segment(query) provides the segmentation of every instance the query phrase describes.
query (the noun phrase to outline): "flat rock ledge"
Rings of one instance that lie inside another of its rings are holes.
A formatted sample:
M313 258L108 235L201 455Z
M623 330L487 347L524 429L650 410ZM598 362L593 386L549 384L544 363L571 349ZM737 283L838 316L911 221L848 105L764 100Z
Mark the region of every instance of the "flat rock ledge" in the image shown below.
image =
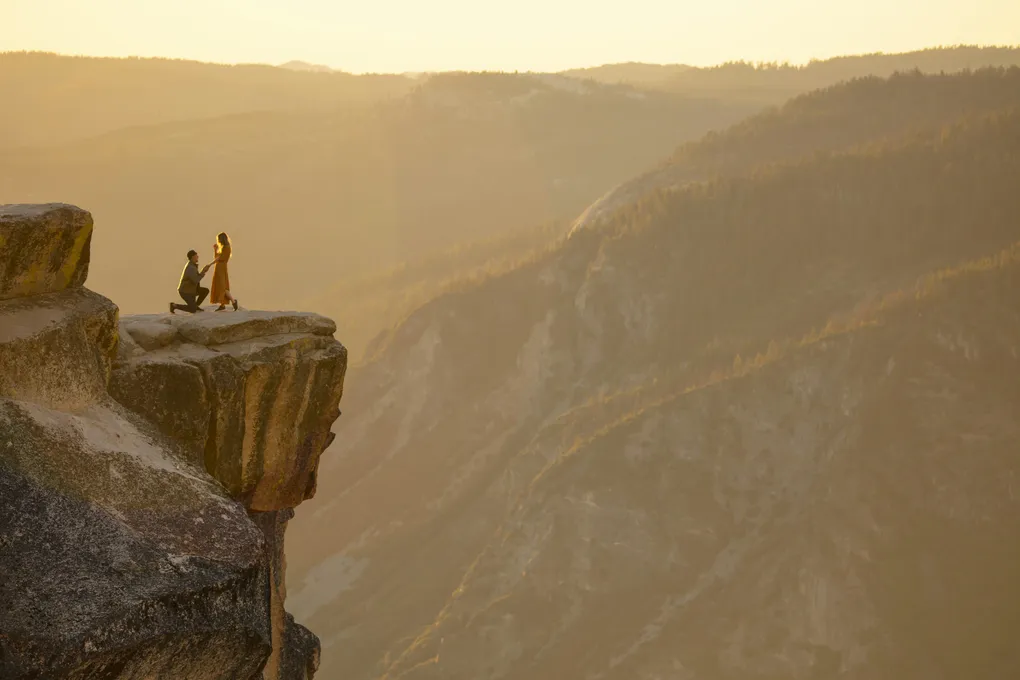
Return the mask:
M126 315L122 317L121 327L142 349L150 351L166 347L176 342L183 342L206 346L221 345L274 335L305 334L331 337L336 331L336 325L331 319L317 314L304 312L243 310L218 312L206 310L195 314L180 312L174 314Z

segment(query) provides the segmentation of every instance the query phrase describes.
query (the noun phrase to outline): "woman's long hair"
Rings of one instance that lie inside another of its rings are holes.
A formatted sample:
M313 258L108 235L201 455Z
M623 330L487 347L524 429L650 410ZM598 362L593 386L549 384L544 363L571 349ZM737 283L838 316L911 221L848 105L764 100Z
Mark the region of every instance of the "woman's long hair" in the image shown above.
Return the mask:
M225 246L231 246L231 242L228 235L224 232L220 232L217 237L217 240L220 246L220 250L221 252Z

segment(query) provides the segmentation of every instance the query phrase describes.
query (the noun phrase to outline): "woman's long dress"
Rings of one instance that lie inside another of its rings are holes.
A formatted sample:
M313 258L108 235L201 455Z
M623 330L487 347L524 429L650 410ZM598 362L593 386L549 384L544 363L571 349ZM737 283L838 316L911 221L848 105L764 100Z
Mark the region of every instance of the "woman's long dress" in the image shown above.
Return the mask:
M225 245L220 248L215 266L211 287L211 303L224 305L228 303L226 296L230 289L227 263L231 254L231 249L230 245Z

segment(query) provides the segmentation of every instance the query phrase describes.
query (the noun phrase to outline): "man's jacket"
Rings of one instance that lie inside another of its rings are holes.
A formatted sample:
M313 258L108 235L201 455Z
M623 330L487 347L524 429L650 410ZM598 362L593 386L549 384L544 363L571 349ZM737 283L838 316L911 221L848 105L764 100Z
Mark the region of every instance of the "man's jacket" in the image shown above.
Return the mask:
M197 264L189 261L185 267L182 273L178 290L182 294L189 294L194 295L198 293L199 285L203 276L199 271Z

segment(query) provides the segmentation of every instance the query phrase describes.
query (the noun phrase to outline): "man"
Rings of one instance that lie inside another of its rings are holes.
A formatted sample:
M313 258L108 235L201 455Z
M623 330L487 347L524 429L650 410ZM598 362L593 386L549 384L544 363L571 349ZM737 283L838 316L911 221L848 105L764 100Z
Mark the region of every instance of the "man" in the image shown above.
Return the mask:
M209 289L199 286L202 278L212 265L206 265L200 272L198 268L198 253L194 250L189 250L187 254L188 261L182 273L178 290L180 297L189 304L185 305L170 303L170 313L174 314L178 309L192 313L203 311L201 305L209 293Z

